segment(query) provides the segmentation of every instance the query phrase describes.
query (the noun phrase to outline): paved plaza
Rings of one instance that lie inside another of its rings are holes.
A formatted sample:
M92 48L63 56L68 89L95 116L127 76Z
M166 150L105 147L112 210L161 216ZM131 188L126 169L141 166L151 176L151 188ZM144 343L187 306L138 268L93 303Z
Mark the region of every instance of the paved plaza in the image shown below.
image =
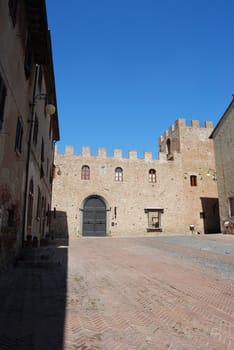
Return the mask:
M26 255L15 266L0 273L0 350L12 349L17 350L115 350L199 350L209 349L216 350L234 350L234 236L215 235L138 237L139 238L82 238L70 241L52 241L48 247L40 248L32 248L26 251Z

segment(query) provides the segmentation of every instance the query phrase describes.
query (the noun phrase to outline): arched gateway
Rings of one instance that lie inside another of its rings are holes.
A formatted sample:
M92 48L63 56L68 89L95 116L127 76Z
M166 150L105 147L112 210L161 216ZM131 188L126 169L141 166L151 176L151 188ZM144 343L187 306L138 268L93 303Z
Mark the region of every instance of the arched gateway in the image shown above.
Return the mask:
M106 205L103 199L96 195L94 195L89 197L84 201L83 212L83 222L82 235L85 236L106 236L106 218L107 212Z

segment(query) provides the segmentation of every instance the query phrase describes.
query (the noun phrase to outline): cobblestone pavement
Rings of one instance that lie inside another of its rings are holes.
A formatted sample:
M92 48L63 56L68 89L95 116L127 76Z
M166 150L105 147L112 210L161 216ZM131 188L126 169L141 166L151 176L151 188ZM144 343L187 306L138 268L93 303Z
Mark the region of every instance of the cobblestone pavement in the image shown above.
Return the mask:
M134 238L82 238L69 242L68 248L64 242L40 251L42 255L39 260L20 262L17 267L1 274L0 285L0 349L35 350L54 349L63 350L161 350L202 350L206 349L219 350L225 349L230 350L234 349L234 236L216 235L199 236L166 236ZM47 259L48 251L52 255Z

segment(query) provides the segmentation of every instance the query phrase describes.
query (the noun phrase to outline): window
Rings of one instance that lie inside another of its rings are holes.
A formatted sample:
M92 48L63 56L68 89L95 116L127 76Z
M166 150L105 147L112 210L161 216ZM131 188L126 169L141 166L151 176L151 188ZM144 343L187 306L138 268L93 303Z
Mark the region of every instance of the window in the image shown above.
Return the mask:
M16 130L15 147L15 151L19 152L20 154L22 151L22 145L23 131L23 127L21 117L18 117Z
M37 207L36 216L38 220L41 216L41 192L39 187L38 186L38 192L37 203Z
M41 65L39 68L38 81L37 80L38 88L38 89L41 94L42 84L42 70Z
M42 137L41 150L41 162L44 162L44 141Z
M25 49L25 55L24 64L24 68L26 79L28 79L30 75L31 71L32 63L32 54L31 41L29 36L28 36Z
M14 225L14 208L10 208L12 209L8 209L8 227L13 227Z
M35 147L37 145L38 137L38 133L39 125L37 115L35 117L34 123L33 138L33 143Z
M18 1L16 0L9 0L8 3L9 13L12 20L13 27L15 27L16 22L17 6Z
M83 167L82 165L81 174L81 179L84 180L89 180L90 178L90 169L88 165L84 165Z
M51 140L52 130L52 125L51 120L50 118L49 132L49 137ZM53 146L53 143L52 144Z
M123 169L121 167L117 167L115 170L115 181L120 182L124 181L123 180Z
M34 188L33 181L31 178L29 189L28 199L28 203L27 220L27 232L30 233L31 233L32 224L33 212L33 204Z
M147 208L146 210L145 208L145 213L149 214L148 215L148 225L147 232L159 231L160 232L162 231L161 224L161 214L165 211L162 209L155 209Z
M152 183L156 183L156 170L154 169L150 169L149 172L149 182Z
M190 178L190 185L194 187L197 186L197 176L193 175L191 175Z
M6 94L6 87L4 82L1 76L0 74L0 131L2 128L4 117L4 110Z
M230 197L228 198L229 210L229 216L232 217L234 216L234 197Z

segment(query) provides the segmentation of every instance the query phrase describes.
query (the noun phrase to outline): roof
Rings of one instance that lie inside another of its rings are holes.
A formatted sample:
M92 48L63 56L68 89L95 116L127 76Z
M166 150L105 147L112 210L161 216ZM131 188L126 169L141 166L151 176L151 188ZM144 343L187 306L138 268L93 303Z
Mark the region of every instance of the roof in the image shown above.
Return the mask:
M49 98L49 102L55 105L56 109L55 114L52 119L52 125L54 133L54 138L57 142L60 138L59 131L58 114L56 94L55 81L54 76L53 61L51 39L50 32L48 29L48 23L47 18L46 5L45 0L25 0L26 15L28 28L29 29L32 47L34 58L36 63L44 67L47 92Z

